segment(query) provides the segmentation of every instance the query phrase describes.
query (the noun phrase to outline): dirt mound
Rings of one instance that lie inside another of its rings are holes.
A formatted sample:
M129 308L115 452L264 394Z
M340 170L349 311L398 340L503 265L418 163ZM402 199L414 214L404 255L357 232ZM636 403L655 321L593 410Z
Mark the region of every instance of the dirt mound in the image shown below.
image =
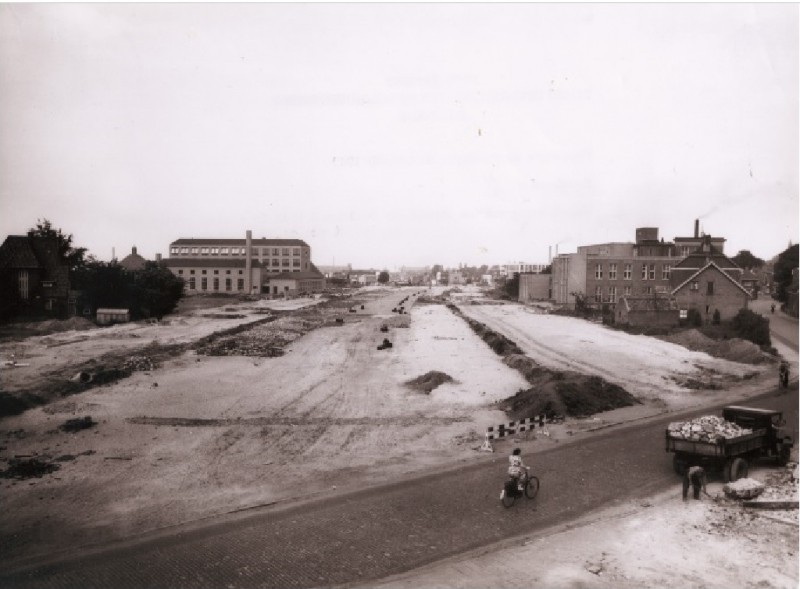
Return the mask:
M682 346L693 351L705 352L711 356L741 363L756 364L773 361L772 357L765 353L754 343L739 338L716 340L703 334L697 329L690 329L664 336L659 336L662 340Z
M544 413L555 413L578 417L586 416L639 403L633 396L620 386L608 382L600 377L580 374L575 372L561 372L547 369L525 355L515 354L505 357L504 363L520 372L534 388L520 391L514 396L500 402L499 407L507 413L511 419L516 420Z
M15 458L9 459L9 465L7 469L0 472L0 477L17 479L40 478L46 474L49 474L59 469L60 465L50 462L46 462L37 458L29 458L25 459Z
M494 331L482 323L470 318L463 314L457 306L448 303L447 307L455 314L462 318L481 339L497 354L501 356L506 356L514 354L522 355L523 352L516 343L503 335Z
M429 371L428 373L406 382L406 385L415 390L428 394L437 387L442 384L448 382L453 382L453 378L445 373L437 371Z
M629 406L640 403L620 386L608 382L597 376L589 376L576 373L554 373L551 378L532 388L520 391L515 395L499 403L499 408L507 413L511 419L517 420L543 413L547 414L554 413L577 417L583 417L606 411Z

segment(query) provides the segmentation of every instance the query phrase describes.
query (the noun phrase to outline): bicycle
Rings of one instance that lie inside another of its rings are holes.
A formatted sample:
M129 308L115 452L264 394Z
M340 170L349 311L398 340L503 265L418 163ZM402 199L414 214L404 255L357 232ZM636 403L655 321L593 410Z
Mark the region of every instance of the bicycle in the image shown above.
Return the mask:
M505 508L509 508L515 503L516 499L524 494L529 499L533 499L538 493L540 487L540 483L538 478L526 472L523 481L523 491L519 490L517 480L511 478L506 481L504 488L501 494L501 502Z

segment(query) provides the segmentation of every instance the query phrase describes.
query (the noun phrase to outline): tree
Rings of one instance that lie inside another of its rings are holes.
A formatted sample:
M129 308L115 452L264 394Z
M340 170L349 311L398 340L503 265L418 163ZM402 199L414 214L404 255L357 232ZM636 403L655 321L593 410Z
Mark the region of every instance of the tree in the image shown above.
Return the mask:
M787 303L789 298L789 290L791 289L793 278L792 271L798 267L798 245L794 245L789 247L779 255L774 267L774 280L776 287L774 298L783 303Z
M377 279L379 283L384 284L388 283L390 279L390 276L388 272L384 270L379 273L378 279Z
M748 309L742 309L732 318L732 326L737 336L752 342L760 346L771 346L771 339L768 319Z
M38 219L35 227L28 230L28 235L32 237L38 237L58 240L59 255L69 267L71 273L82 266L85 261L86 248L74 248L72 245L73 236L64 234L61 229L54 229L50 221L46 219Z
M732 259L738 266L745 269L760 268L764 266L765 262L766 261L755 256L748 250L741 250Z
M507 296L513 300L518 299L519 295L519 290L520 274L515 272L512 277L507 280L506 281L503 288Z

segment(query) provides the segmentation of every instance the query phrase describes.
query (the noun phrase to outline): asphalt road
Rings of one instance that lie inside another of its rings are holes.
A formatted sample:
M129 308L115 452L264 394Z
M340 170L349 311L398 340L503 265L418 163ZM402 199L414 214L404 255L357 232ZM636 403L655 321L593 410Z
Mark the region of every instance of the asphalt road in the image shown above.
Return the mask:
M651 421L615 427L582 442L572 442L528 458L543 486L535 501L522 500L506 511L498 500L507 462L504 454L477 459L479 463L444 473L403 481L396 484L282 508L265 508L200 527L196 526L77 557L0 575L1 587L160 588L318 587L369 581L416 568L428 563L521 534L530 534L566 522L615 500L637 501L655 491L672 485L679 494L680 480L673 472L670 455L664 451L664 429L667 422L682 418L677 414ZM791 423L797 423L797 385L787 395L773 392L750 404L783 409Z

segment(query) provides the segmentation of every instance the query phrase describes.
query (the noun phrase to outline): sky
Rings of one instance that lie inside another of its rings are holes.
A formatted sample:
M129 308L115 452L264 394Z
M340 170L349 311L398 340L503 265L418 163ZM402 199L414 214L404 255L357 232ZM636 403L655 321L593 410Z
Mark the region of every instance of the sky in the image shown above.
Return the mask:
M799 87L798 4L582 4L386 3L310 4L100 3L12 4L0 4L0 236L22 234L45 218L102 261L126 256L134 245L148 259L168 254L170 242L180 238L244 238L248 229L256 237L305 239L316 264L395 269L405 266L547 263L554 254L575 252L578 245L634 241L636 227L658 227L665 241L692 235L696 218L705 233L726 238L725 252L732 256L743 248L767 260L798 241Z

